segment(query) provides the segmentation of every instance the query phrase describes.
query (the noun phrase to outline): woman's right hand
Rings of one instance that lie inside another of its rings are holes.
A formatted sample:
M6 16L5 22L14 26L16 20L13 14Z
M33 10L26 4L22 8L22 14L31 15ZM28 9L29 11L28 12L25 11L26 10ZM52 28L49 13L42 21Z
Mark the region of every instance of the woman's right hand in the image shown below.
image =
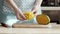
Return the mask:
M22 12L18 7L14 1L12 0L6 0L6 2L13 8L15 15L16 13L16 18L20 20L25 20L26 19Z
M16 18L19 20L26 20L26 18L23 14L21 10L19 9L20 10L15 10Z
M25 20L26 19L24 15L18 12L16 14L16 18L19 20Z

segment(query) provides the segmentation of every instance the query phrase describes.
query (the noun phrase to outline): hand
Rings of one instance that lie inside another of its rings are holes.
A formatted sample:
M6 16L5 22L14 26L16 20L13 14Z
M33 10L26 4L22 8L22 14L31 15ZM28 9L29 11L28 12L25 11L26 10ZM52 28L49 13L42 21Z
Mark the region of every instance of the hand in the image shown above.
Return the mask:
M12 0L6 0L7 3L13 8L14 12L16 15L17 19L21 20L25 20L25 17L22 13L20 9L19 7L18 9L18 7L14 1Z
M15 12L17 19L22 20L26 20L25 16L23 15L22 11L18 10Z
M37 12L36 8L34 6L32 9L33 14L36 14Z

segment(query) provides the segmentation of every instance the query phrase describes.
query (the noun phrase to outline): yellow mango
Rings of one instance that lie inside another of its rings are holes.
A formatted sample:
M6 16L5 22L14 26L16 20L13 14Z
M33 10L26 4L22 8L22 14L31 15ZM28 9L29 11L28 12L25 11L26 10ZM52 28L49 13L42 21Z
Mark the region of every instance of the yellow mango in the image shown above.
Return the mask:
M38 15L37 14L36 19L38 23L38 24L45 25L49 24L50 20L49 16L42 14L40 15Z
M34 18L34 14L30 11L25 11L24 14L26 18L26 20L30 20Z

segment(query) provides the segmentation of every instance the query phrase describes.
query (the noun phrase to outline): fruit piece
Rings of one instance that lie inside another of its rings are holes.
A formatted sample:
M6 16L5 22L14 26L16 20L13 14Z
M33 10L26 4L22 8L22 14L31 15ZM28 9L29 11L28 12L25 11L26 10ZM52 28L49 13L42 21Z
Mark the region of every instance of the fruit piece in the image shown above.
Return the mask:
M38 23L39 24L43 25L47 25L50 21L50 19L47 15L41 14L42 15L38 15L37 14L36 19Z
M30 20L34 18L34 14L30 11L26 11L24 14L26 18L26 20Z

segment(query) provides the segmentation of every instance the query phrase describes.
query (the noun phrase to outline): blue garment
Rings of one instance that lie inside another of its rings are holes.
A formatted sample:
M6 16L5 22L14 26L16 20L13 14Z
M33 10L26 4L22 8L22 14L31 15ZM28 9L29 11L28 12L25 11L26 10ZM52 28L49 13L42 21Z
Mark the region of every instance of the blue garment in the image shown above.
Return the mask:
M13 10L9 5L6 1L5 3L5 0L0 0L0 22L4 22L5 23L9 26L13 26L11 25L18 22L23 22L21 20L17 20L16 17L16 16L13 11ZM24 12L27 11L31 11L32 8L34 4L35 0L14 0L14 1L19 8ZM31 23L35 23L36 19L34 17L34 19L26 21L26 22ZM39 8L37 12L40 13L41 13L41 8Z

